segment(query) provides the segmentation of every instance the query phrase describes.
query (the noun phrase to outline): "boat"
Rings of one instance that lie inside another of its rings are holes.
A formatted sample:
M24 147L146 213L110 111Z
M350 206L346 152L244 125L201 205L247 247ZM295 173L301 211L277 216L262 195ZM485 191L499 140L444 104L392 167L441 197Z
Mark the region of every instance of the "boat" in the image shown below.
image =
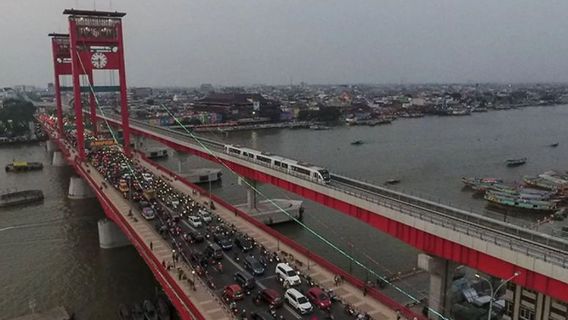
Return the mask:
M119 316L121 320L131 320L132 318L132 316L130 310L126 305L122 304L120 304L119 307Z
M523 165L527 162L527 158L525 156L524 158L512 159L510 159L506 160L506 165L509 167L514 167Z
M356 141L352 141L351 144L352 145L362 145L364 142L361 140L354 140Z
M552 201L548 201L529 199L525 199L508 195L504 195L496 192L489 191L485 194L484 198L491 203L496 205L516 208L542 212L548 212L556 210L557 206L556 202Z
M559 142L555 142L557 143L550 144L549 146L554 148L559 146Z
M557 191L558 190L560 186L558 184L546 179L540 177L536 177L524 176L523 181L526 185L544 189L553 191Z
M397 178L392 178L385 181L385 184L392 185L397 184L401 182L401 180Z
M156 307L158 315L160 320L169 320L172 318L171 315L170 307L165 297L159 296L158 297L156 303Z
M487 177L483 178L475 177L462 177L462 181L465 185L465 186L470 188L476 191L484 192L490 187L493 185L498 184L503 182L503 180L497 178Z
M153 304L150 300L144 300L143 305L144 315L146 320L159 320L158 318L158 314Z
M317 130L315 131L324 130L329 130L330 128L331 127L320 125L311 125L308 127L312 130Z
M44 165L40 162L36 162L16 161L11 162L13 163L8 164L5 168L6 172L21 172L37 170L42 170Z
M133 306L131 314L133 320L144 320L145 318L144 311L139 303L135 303Z
M12 206L40 201L44 200L44 196L42 190L25 190L23 191L13 192L0 195L0 207Z

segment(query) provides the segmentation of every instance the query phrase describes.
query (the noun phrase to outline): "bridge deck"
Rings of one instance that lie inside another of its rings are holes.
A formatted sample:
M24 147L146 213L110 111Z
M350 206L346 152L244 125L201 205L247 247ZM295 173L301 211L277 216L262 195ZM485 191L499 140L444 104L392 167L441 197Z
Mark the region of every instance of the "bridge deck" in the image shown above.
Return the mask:
M272 236L241 217L233 213L230 209L223 207L220 203L214 202L216 208L215 212L221 216L226 221L235 225L239 231L249 234L268 249L272 251L276 251L280 250L292 255L300 264L295 265L303 274L308 274L318 283L323 287L333 289L336 294L346 301L360 310L366 312L375 319L396 319L396 314L394 310L388 308L371 297L362 295L362 290L346 282L336 286L333 280L335 276L331 272L310 260L307 256L280 242ZM207 195L201 194L194 196L193 191L199 191L192 188L187 184L177 179L171 181L173 177L161 171L159 167L149 165L138 155L135 157L144 165L155 174L170 180L171 185L180 191L192 196L201 203L207 203L209 199Z
M314 281L325 288L332 288L342 300L352 305L361 311L366 312L375 319L395 319L397 316L394 310L383 304L371 296L365 296L361 289L347 282L336 285L333 280L335 275L324 267L317 264L307 256L280 241L272 235L259 228L244 218L233 213L234 208L224 207L222 203L216 202L216 213L226 221L235 225L238 230L252 236L269 250L285 252L296 261L295 267L305 274L309 274ZM135 218L129 213L132 208L131 204L115 189L102 187L104 179L99 173L86 163L75 164L85 173L103 196L112 203L116 214L120 214L120 218L116 220L125 222L142 242L134 245L145 246L145 251L154 256L156 261L161 261L167 264L172 263L172 246L158 234L150 223L142 219ZM196 284L194 289L187 280L179 280L179 268L187 275L191 275L192 271L187 264L178 264L177 268L170 269L171 277L182 291L199 310L206 319L231 319L230 314L218 297L203 283L199 277L195 278ZM145 167L157 175L165 178L174 187L180 191L189 195L199 202L206 203L210 199L204 194L193 195L194 186L177 176L173 179L170 173L165 173L165 169L154 166L137 153L134 160L140 165ZM71 163L75 162L78 154L72 146L64 140L59 140L64 147L71 152L69 159ZM151 241L153 250L149 249ZM51 132L55 137L58 134Z

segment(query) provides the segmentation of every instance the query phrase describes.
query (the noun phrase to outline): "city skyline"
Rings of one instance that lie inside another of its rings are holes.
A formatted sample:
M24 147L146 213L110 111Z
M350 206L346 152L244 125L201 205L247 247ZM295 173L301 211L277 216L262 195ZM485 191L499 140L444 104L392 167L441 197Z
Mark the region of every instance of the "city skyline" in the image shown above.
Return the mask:
M23 1L7 0L0 4L4 17L0 23L1 29L13 31L0 33L0 40L5 44L0 62L0 86L23 84L42 86L53 81L48 32L66 32L66 17L60 13L70 7L89 9L126 11L125 23L127 78L129 86L190 87L205 83L217 85L287 84L300 82L324 84L359 83L493 83L568 82L568 62L564 58L568 52L568 44L563 39L568 23L562 16L568 7L568 3L535 3L528 1L475 2L455 1L440 1L433 3L387 1L380 4L372 1L345 2L335 1L288 1L194 2L172 1L166 6L157 3L128 1L52 1L48 4L35 0Z

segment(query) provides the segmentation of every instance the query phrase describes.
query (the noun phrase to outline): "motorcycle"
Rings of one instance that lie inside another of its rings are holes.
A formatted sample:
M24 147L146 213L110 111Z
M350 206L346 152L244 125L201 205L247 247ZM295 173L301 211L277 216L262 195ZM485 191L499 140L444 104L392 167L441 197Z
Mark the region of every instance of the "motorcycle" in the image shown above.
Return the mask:
M356 312L354 308L349 304L345 304L344 310L345 312L346 313L351 316L355 316Z

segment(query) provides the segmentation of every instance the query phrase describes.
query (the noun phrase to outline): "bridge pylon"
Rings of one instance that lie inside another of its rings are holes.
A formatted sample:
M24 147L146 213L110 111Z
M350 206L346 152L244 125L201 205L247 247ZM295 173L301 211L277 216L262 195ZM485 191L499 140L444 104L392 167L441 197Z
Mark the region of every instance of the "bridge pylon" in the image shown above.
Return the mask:
M94 93L97 89L94 82L98 75L102 76L109 74L113 79L115 72L118 72L119 88L114 87L112 82L106 87L106 91L120 91L121 117L123 136L123 145L125 153L130 155L130 133L126 81L124 47L122 29L122 19L127 13L67 9L62 13L68 15L69 29L69 48L73 81L74 105L77 135L77 146L80 160L85 160L83 110L81 95L82 91L81 82L88 82L82 85L89 93L90 117L93 128L97 128L96 113L96 103ZM83 74L87 75L86 79L79 77Z

